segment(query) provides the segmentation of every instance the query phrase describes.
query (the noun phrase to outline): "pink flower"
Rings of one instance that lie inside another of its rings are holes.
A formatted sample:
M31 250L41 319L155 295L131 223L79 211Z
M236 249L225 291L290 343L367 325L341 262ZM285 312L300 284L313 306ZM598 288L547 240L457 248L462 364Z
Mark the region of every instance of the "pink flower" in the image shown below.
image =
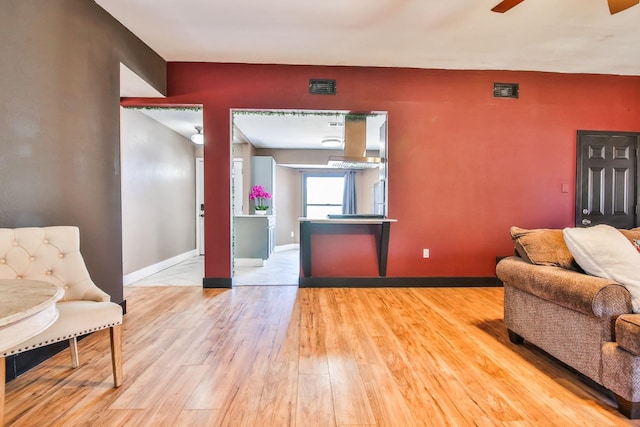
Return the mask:
M255 185L251 190L249 194L249 200L256 200L255 205L256 209L263 210L268 208L264 204L265 199L271 199L272 195L266 191L265 191L263 186L259 185Z

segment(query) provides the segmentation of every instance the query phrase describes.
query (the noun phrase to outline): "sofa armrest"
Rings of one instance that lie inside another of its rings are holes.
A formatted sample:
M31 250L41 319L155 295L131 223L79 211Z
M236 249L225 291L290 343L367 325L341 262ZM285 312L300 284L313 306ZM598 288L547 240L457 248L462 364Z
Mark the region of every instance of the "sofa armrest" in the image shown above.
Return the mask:
M618 345L634 355L640 355L640 314L628 314L617 317L615 325L615 332L616 342Z
M631 313L631 296L627 289L622 285L614 281L556 267L531 264L518 257L512 256L500 261L496 268L497 277L506 285L514 287L569 309L589 315L600 317L616 316L622 314Z

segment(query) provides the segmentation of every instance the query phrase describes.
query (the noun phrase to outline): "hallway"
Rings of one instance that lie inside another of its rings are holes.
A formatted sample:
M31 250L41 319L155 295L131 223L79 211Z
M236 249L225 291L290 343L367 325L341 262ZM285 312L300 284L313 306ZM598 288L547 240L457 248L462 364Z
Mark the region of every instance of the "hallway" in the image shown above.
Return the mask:
M234 286L257 286L280 285L297 286L299 274L299 247L284 246L277 248L263 267L234 267ZM126 287L175 286L202 286L202 282L204 266L204 256L196 256L131 284Z

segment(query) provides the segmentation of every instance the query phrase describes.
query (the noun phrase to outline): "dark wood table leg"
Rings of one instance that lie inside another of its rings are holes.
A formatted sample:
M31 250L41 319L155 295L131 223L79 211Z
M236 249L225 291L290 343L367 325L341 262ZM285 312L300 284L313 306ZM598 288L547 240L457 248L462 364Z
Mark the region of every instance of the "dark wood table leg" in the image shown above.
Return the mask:
M379 247L379 254L378 258L379 270L379 276L384 277L386 276L388 253L388 249L390 229L390 222L384 222L380 225L382 226Z

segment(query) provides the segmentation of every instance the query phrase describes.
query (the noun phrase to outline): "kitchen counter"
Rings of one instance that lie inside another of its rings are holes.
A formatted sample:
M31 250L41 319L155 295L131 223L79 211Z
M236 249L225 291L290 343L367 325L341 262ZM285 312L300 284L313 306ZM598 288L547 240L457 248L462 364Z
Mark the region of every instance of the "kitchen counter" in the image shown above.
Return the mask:
M297 219L302 223L305 222L316 224L377 224L390 223L397 222L397 219L381 218L326 218L322 219L306 218L302 217Z
M328 218L318 219L302 217L298 219L300 223L300 258L302 270L302 276L300 280L301 287L309 280L304 280L312 277L312 265L311 238L314 233L325 231L337 232L341 229L349 231L360 226L363 232L379 235L376 242L377 246L377 255L378 273L380 277L386 276L389 238L391 223L397 222L397 219L383 218L354 217L348 218Z

